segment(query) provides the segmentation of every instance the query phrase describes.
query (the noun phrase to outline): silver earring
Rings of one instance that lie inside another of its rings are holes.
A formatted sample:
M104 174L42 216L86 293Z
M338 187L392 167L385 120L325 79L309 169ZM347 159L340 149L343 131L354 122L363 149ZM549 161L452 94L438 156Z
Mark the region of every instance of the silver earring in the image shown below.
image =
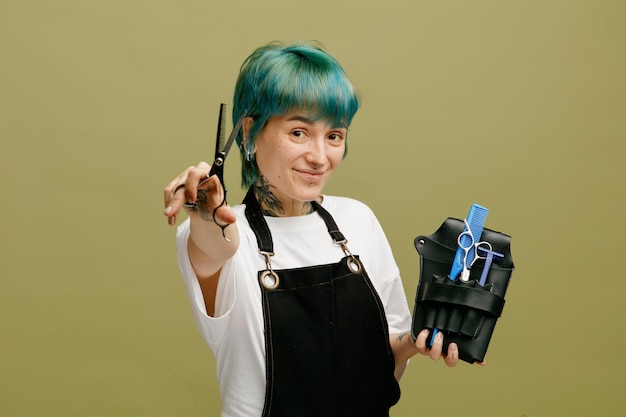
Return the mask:
M248 144L246 139L244 138L242 141L241 145L241 149L244 150L245 150L245 159L247 162L251 162L254 154L248 148Z

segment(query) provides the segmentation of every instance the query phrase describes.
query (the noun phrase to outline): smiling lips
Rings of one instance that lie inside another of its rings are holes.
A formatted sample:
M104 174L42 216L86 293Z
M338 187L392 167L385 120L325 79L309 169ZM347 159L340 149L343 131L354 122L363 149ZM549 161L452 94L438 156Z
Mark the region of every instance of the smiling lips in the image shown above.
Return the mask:
M320 181L323 177L324 172L319 171L315 171L303 170L293 169L302 176L309 182L315 182Z

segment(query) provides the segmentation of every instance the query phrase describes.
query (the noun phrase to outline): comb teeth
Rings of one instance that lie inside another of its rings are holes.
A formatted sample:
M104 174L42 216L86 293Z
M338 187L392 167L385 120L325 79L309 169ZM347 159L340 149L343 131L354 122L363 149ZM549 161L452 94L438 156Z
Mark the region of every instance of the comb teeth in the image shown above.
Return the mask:
M470 209L467 218L467 222L474 238L474 242L477 243L480 241L489 210L486 208L478 204L473 204ZM450 279L455 280L463 268L463 259L464 251L459 247L457 249L450 274ZM475 255L474 248L471 248L468 253L466 266L469 266ZM463 231L467 231L465 227Z
M227 107L226 103L221 103L220 106L219 118L217 130L216 147L216 153L222 151L225 145L226 137L225 133L226 129L226 113Z

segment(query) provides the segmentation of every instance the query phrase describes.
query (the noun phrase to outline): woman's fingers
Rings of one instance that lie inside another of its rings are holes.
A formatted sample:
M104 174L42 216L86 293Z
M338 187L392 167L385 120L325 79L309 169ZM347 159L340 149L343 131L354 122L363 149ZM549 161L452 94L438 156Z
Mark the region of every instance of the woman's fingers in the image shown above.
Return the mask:
M448 367L455 367L458 362L459 357L458 352L458 347L456 343L450 343L448 347L447 355L444 356L444 361Z
M429 349L427 346L427 339L430 333L431 332L427 329L423 329L417 336L415 343L416 348L418 349L419 353L426 355L428 355Z
M435 336L431 348L429 352L429 356L434 360L438 360L440 359L442 355L443 343L443 334L439 331Z
M172 225L176 224L178 215L185 202L196 202L198 186L202 178L206 178L211 166L205 162L201 162L196 166L190 166L170 182L164 189L164 204L165 208L164 213L168 220L168 224Z
M197 196L197 192L200 187L200 184L206 182L211 167L207 163L201 162L196 167L192 167L188 169L185 181L184 194L185 198L184 202L196 202ZM205 189L208 187L201 187Z
M457 365L459 356L458 353L458 347L456 343L449 343L448 350L446 355L443 354L443 346L444 338L442 333L438 332L435 336L431 348L428 347L428 340L430 337L431 331L428 329L424 329L418 334L415 342L415 346L419 352L424 355L428 355L432 360L439 360L443 355L446 366L453 367Z
M164 190L164 203L165 207L164 214L167 218L169 226L176 224L178 214L184 202L184 192L185 182L180 175L169 184Z
M213 212L225 202L224 195L224 191L217 176L205 177L196 186L192 186L193 190L187 191L187 185L186 188L186 193L189 197L188 202L195 204L191 210L192 211L198 213L200 217L207 221L215 221L214 217L217 217L217 212Z

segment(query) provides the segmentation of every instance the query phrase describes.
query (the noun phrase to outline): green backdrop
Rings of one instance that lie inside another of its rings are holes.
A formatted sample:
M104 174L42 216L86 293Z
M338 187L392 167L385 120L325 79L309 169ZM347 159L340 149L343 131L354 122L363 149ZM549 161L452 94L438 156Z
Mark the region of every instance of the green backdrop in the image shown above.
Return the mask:
M188 165L211 159L218 102L229 102L239 64L255 47L270 41L316 39L342 62L364 100L350 131L350 153L326 191L358 198L375 209L395 251L411 308L420 267L412 239L433 232L446 216L463 217L474 201L491 209L486 226L511 235L515 267L503 316L497 325L484 368L463 363L452 370L425 357L414 358L402 382L403 396L392 416L617 416L623 414L625 285L623 264L626 158L626 3L619 1L459 1L390 0L371 4L360 1L182 1L8 0L0 1L0 115L2 203L0 207L0 416L217 416L219 407L213 358L195 328L175 261L174 231L162 215L162 191L167 182ZM241 200L238 159L231 158L226 174L231 204Z

